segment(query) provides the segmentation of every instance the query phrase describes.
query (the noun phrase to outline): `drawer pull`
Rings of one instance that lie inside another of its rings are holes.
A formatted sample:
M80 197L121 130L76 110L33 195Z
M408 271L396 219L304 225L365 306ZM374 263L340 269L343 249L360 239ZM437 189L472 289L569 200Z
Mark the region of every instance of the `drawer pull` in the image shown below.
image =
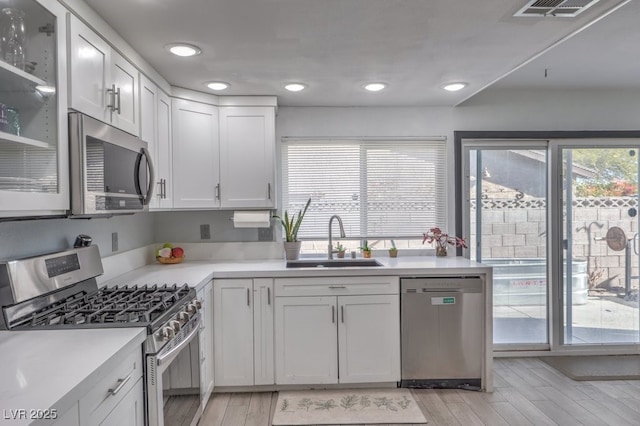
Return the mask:
M347 287L345 286L329 286L330 289L344 289Z
M131 378L131 374L130 374L123 379L118 379L118 385L113 389L109 389L108 392L111 396L114 396L121 391L121 390L130 379Z

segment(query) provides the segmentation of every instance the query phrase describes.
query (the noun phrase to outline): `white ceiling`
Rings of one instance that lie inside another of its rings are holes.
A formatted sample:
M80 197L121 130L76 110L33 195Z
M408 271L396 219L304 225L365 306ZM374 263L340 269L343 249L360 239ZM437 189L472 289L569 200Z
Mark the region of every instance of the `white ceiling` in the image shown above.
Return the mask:
M511 16L525 4L525 0L130 0L85 0L172 85L207 92L205 81L220 80L230 83L231 88L219 94L238 95L277 95L279 106L447 106L456 105L529 61L502 82L505 87L528 86L611 86L632 80L637 88L640 74L640 31L636 30L640 9L638 2L634 0L545 53L551 47L608 13L626 0L603 0L574 18L516 18ZM166 44L180 41L199 45L203 52L197 57L181 58L169 54L164 48ZM381 81L390 84L386 90L376 93L365 92L361 86L367 81ZM469 87L453 94L442 90L441 85L454 81L469 82ZM290 94L281 86L290 80L308 84L308 90Z

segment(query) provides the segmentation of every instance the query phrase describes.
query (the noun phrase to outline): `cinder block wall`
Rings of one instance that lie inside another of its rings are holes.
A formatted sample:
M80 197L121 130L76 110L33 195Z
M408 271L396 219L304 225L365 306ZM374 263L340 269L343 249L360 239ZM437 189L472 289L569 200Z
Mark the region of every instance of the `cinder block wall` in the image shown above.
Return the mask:
M604 198L579 198L574 200L572 211L573 224L572 228L573 258L586 260L593 287L612 288L625 286L625 251L612 251L603 239L610 228L615 226L619 227L625 232L631 252L631 277L640 275L637 251L640 252L640 242L637 238L638 226L637 218L630 217L628 213L630 208L637 208L637 201L635 197ZM521 200L483 200L482 225L482 259L503 258L545 258L547 250L546 239L546 208L544 199L534 199L529 198ZM471 247L475 247L475 212L471 213L472 235L470 239ZM638 289L638 278L631 278L631 287ZM634 235L636 240L634 252Z

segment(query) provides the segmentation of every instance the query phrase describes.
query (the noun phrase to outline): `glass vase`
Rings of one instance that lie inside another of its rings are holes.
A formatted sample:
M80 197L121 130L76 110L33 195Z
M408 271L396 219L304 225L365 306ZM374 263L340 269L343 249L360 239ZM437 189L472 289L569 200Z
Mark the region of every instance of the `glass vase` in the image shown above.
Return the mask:
M447 255L447 246L444 246L436 245L436 256L439 257L446 257Z
M8 63L20 69L24 69L25 59L24 45L26 37L26 30L24 20L25 13L15 8L2 8L3 19L2 50L3 59Z

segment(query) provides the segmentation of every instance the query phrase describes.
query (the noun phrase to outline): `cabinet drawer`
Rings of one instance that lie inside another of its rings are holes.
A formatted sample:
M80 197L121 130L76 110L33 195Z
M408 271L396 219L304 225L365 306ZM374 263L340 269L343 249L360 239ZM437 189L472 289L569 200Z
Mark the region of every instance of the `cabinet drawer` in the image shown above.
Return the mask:
M100 423L139 380L142 376L142 349L138 347L127 355L110 371L105 372L105 375L99 381L79 402L81 424L87 424L91 425Z
M349 277L325 277L303 278L283 278L274 280L275 286L274 292L276 296L320 296L374 294L399 294L399 278L395 276L361 276L355 277L351 276Z

